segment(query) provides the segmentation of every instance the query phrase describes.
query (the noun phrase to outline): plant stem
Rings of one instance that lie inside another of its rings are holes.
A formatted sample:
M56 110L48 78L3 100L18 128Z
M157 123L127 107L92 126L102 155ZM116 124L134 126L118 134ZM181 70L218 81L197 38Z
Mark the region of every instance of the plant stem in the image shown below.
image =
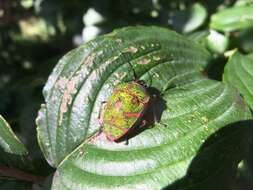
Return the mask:
M14 178L18 180L26 181L36 183L40 183L40 184L44 181L45 177L33 175L34 174L27 173L23 171L16 169L5 166L0 165L0 175L2 175L6 177L9 177Z

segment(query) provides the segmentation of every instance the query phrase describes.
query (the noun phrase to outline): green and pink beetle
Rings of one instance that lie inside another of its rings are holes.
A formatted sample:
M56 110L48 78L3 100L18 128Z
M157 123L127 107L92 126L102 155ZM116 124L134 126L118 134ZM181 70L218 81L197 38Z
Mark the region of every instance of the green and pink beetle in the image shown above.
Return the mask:
M141 127L146 125L145 119L143 121L143 116L148 106L150 100L150 96L145 87L145 86L138 82L134 81L126 83L122 83L116 86L112 94L108 99L102 111L100 118L101 126L101 130L106 136L109 141L116 141L124 136L132 129L136 127Z

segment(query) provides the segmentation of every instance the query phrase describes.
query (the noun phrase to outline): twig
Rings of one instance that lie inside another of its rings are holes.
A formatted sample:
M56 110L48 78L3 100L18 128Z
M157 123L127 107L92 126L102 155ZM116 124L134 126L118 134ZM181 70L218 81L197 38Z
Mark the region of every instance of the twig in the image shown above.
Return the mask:
M8 177L14 178L18 180L27 181L35 183L37 183L41 184L45 179L45 177L33 175L34 174L27 173L23 171L16 169L5 166L0 165L0 175L2 175Z

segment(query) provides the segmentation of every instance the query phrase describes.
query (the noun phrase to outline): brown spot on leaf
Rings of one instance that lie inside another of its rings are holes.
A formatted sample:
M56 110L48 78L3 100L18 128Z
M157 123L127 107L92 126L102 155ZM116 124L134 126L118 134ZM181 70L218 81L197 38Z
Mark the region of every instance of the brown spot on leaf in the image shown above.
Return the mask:
M56 83L56 88L60 88L62 90L65 88L68 81L69 80L65 77L60 77L58 81Z
M72 95L76 93L77 92L76 85L79 81L79 77L77 76L74 77L67 83L66 88L63 95L62 102L60 108L60 114L59 121L59 125L61 125L63 117L63 114L67 112L67 108L70 103L71 105L72 99Z
M95 59L96 53L93 53L87 57L84 61L85 66L86 64L90 64L93 63L94 59Z
M140 59L142 60L138 61L138 64L145 65L149 63L150 63L151 60L149 59L143 58L145 59Z
M236 100L236 101L240 107L240 108L244 110L248 108L247 107L242 97L239 92L236 92L235 96Z
M122 43L122 39L119 38L115 40L117 41L115 42Z
M139 50L135 47L131 46L127 48L123 51L126 52L135 53Z
M153 56L153 58L155 61L159 61L161 58L157 56Z

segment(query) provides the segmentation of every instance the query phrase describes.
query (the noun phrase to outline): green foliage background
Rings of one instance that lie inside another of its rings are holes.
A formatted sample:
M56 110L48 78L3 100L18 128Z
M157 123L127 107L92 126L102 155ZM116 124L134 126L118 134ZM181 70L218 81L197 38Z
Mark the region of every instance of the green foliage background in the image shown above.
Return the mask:
M25 145L30 153L29 157L33 164L31 168L24 165L17 168L23 168L32 173L44 176L49 176L49 181L54 170L46 161L37 143L35 119L43 99L41 92L49 75L60 57L81 44L99 35L107 33L124 26L149 25L162 26L176 31L197 42L210 51L214 60L207 71L208 76L216 80L223 80L236 86L241 92L246 94L246 100L252 110L252 99L253 93L252 86L252 75L248 73L241 82L237 82L239 77L244 75L243 68L252 68L253 36L253 5L251 0L230 0L226 1L212 0L203 1L163 0L144 1L128 0L92 0L88 1L78 0L1 0L0 5L0 113L8 122L16 134ZM231 190L249 190L253 188L253 174L252 167L253 159L248 154L246 159L238 166L237 180L231 183ZM15 189L17 183L0 177L0 189ZM43 186L36 184L29 184L23 184L24 189L48 189L50 185ZM234 69L234 64L241 61L241 67ZM9 165L17 164L16 158L10 161ZM231 56L231 50L236 49L240 51ZM241 87L245 83L249 88ZM249 54L245 59L243 54Z

